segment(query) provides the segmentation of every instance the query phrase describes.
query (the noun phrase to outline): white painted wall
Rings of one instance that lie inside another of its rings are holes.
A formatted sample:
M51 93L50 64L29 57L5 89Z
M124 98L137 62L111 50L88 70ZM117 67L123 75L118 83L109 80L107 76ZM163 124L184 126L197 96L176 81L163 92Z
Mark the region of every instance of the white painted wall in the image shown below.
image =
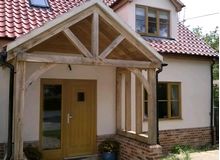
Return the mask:
M165 61L168 65L159 76L159 81L164 81L181 82L182 106L182 119L176 120L160 120L160 130L186 128L207 127L210 123L210 118L209 114L210 110L210 62L203 60L193 60L189 58L169 58L165 56ZM97 131L98 135L111 134L115 134L115 68L109 67L78 66L72 66L73 71L69 71L67 65L59 65L43 75L42 78L78 79L97 79ZM39 115L40 107L39 109L40 95L40 80L34 82L27 91L24 121L24 136L26 141L31 141L38 140L39 134ZM0 69L0 83L1 81L0 90L0 142L5 142L7 138L7 126L8 92L9 73L6 69L4 70ZM134 94L132 97L132 129L135 130L135 98ZM27 72L29 76L34 70L40 66L36 64L29 65L28 63ZM147 132L147 122L144 122L143 130ZM132 86L132 93L136 89ZM131 81L134 83L134 76Z
M88 79L97 80L97 135L111 134L115 133L115 76L115 68L111 67L104 67L82 66L72 66L72 71L69 70L67 65L59 65L46 73L40 78L46 78L69 79ZM40 98L40 80L35 82L28 88L26 96L24 123L24 141L31 141L38 140L39 136L39 130ZM29 63L27 72L29 76L34 70L35 70L40 66L35 64L30 65Z
M128 3L121 8L116 11L116 12L131 28L135 30L135 6L138 5L142 5L156 8L163 9L170 11L170 34L171 38L176 38L177 36L177 30L178 18L178 14L175 9L174 5L169 1L171 0L133 0L132 2Z
M8 120L8 109L9 91L9 79L10 73L8 68L4 68L0 67L0 143L2 142L6 142L7 138Z
M185 59L178 58L170 58L164 57L166 63L168 63L168 66L163 68L165 69L159 75L159 81L181 82L182 108L182 119L176 120L159 120L159 126L160 130L174 129L183 128L187 128L206 127L210 125L210 92L210 62L202 60L193 60L189 58ZM145 122L143 129L145 132L147 129L147 122Z

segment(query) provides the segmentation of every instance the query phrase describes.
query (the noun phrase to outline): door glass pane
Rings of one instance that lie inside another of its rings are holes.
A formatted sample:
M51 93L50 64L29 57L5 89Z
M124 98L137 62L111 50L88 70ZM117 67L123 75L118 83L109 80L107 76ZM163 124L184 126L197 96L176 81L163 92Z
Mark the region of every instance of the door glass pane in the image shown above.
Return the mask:
M43 115L42 126L42 148L45 149L57 149L61 147L61 103L62 89L61 85L44 85L43 88L43 110L42 117Z
M172 101L171 104L171 117L178 117L179 115L179 105L178 101Z
M146 25L145 16L145 9L143 8L138 8L137 6L136 11L136 31L139 32L146 32L146 26L145 23Z
M168 118L168 113L167 102L160 102L159 100L158 105L158 112L159 116L158 114L159 118Z

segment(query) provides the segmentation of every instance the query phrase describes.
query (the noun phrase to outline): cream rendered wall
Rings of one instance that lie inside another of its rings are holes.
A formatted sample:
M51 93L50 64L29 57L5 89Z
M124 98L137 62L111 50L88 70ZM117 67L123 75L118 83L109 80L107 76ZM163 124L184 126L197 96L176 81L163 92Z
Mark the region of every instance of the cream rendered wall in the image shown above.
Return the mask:
M88 79L97 80L97 135L111 134L115 133L115 99L115 68L111 67L105 67L83 66L72 66L72 71L69 70L67 65L59 65L46 73L40 78L49 78L72 79ZM31 141L38 140L39 134L39 118L40 110L39 106L40 100L40 80L35 82L28 88L26 96L24 123L24 135L25 141ZM28 75L38 68L40 66L32 63L32 65L28 64L27 71Z
M189 58L184 59L182 58L169 58L165 56L164 59L168 66L164 67L163 71L159 75L159 81L181 82L182 108L182 119L176 120L159 120L159 126L160 130L174 129L183 128L187 128L208 127L210 124L210 84L210 62L206 60L193 60ZM146 131L147 129L147 122L144 122L143 130Z
M6 142L7 138L8 120L8 109L9 91L9 82L10 70L8 68L4 68L0 67L0 143L5 142Z
M121 8L116 11L116 12L131 28L135 30L135 6L138 5L142 5L156 8L163 9L170 11L170 28L171 38L176 38L177 36L177 30L178 18L178 14L175 9L174 5L169 1L171 0L132 0L132 2L130 2L125 5Z

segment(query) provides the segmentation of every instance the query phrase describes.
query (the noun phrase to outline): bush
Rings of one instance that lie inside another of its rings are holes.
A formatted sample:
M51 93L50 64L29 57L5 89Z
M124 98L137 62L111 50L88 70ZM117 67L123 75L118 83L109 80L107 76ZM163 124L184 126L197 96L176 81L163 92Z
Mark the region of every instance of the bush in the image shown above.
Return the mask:
M111 152L115 152L115 153L119 152L120 144L120 143L113 139L106 139L105 141L101 142L101 144L99 146L99 151L100 153Z
M27 157L28 160L41 160L42 159L42 155L38 148L30 146L28 146L24 148L24 152L26 157Z

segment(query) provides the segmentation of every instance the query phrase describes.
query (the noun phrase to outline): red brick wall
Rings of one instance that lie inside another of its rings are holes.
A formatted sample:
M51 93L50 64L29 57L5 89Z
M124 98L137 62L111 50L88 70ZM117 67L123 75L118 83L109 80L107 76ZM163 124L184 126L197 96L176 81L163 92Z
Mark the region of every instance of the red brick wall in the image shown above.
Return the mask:
M5 144L1 143L0 144L0 159L3 159L4 158Z
M206 127L202 128L194 128L182 129L170 130L166 130L160 131L160 145L162 146L163 150L164 153L168 152L172 147L178 144L181 145L188 145L196 147L198 146L202 146L207 144L211 144L211 131L210 127Z
M121 143L120 156L120 160L159 160L162 155L162 149L160 145L149 145L145 143L137 141L136 140L117 135L117 136L114 137Z

